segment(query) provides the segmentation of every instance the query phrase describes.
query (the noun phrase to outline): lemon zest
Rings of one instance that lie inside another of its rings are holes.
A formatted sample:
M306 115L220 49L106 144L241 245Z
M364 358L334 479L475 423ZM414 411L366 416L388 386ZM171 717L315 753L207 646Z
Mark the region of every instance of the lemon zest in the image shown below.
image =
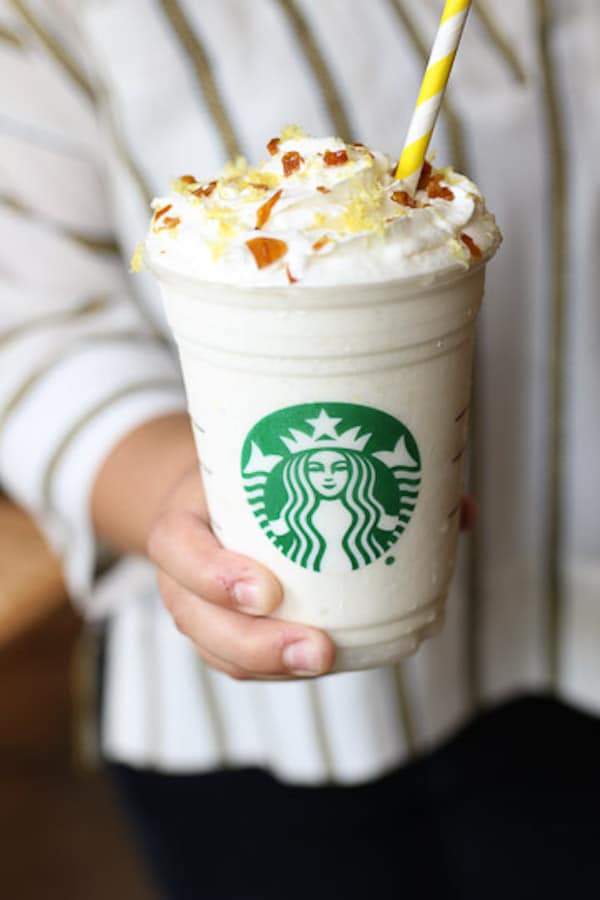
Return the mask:
M228 161L223 168L221 177L226 180L230 180L244 174L248 171L248 164L244 156L239 155L232 161Z
M217 241L209 242L209 246L212 260L215 261L224 255L232 238L235 236L236 230L233 224L223 221L219 222L218 236Z
M282 181L284 177L275 173L255 168L247 171L247 172L241 180L244 187L252 183L261 183L265 184L270 188L278 186Z
M458 262L468 266L470 261L470 252L463 242L453 238L448 243L448 247L454 259Z
M308 135L300 125L296 124L289 124L282 127L280 134L281 141L284 142L291 140L299 140L308 137Z
M172 179L170 185L172 192L180 194L185 196L191 192L191 191L199 186L199 183L189 184L184 181L179 177L175 177L177 178Z
M130 261L130 272L134 273L138 273L142 271L144 267L144 258L143 253L144 247L143 242L138 242L135 248Z

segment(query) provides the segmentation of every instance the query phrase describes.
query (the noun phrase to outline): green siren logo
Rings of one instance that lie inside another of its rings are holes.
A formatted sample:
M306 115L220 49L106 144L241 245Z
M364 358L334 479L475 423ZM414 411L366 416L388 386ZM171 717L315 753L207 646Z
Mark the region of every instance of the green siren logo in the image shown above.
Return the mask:
M288 407L264 417L250 431L243 445L241 467L248 503L265 534L283 554L302 567L318 572L341 573L361 568L382 557L401 535L409 522L417 501L420 483L421 461L416 441L406 426L388 414L369 407L343 403L317 403Z

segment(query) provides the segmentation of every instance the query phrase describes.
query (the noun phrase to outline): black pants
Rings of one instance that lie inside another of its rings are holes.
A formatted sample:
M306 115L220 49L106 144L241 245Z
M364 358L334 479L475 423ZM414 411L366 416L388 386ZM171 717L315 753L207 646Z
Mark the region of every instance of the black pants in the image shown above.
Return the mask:
M435 753L365 787L289 788L259 770L229 771L203 776L168 776L113 765L111 770L164 893L169 900L381 900L430 900L600 900L600 722L549 699L524 698L485 714Z

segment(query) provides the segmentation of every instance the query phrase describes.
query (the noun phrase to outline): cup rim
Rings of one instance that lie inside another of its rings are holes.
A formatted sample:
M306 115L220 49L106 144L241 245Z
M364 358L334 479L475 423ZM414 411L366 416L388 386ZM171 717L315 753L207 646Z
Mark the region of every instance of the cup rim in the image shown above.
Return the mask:
M152 260L144 243L142 258L144 269L150 272L162 283L180 288L191 295L202 293L206 298L207 292L218 291L221 295L219 299L223 303L222 291L241 300L252 297L254 302L259 294L265 301L285 298L286 302L300 299L304 302L316 301L324 292L341 291L347 299L364 295L366 291L370 293L384 293L394 286L394 296L408 295L413 296L428 292L433 288L442 288L469 278L482 270L495 254L500 244L499 239L478 261L464 268L455 263L432 273L423 273L401 278L387 280L324 285L304 285L300 283L285 285L241 285L219 281L199 279L162 265L157 260Z

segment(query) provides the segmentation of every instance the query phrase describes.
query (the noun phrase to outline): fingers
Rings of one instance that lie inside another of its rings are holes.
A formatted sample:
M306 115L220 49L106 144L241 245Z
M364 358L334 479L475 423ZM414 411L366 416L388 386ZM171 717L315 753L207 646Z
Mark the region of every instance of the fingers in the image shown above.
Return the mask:
M335 649L331 640L324 632L304 625L267 618L250 617L199 598L178 584L163 572L159 574L159 585L167 606L178 628L194 642L202 656L218 668L238 678L261 678L279 676L314 676L326 673L332 667L335 657Z
M150 558L175 581L191 592L216 605L239 610L251 615L268 615L280 604L282 597L281 586L275 577L266 569L249 558L223 549L204 520L189 510L173 510L164 514L154 526L149 536L147 552Z
M274 675L257 675L219 658L204 649L196 648L199 655L204 661L210 667L227 675L235 680L242 681L248 680L280 682L296 680L309 676L297 676L290 673Z

